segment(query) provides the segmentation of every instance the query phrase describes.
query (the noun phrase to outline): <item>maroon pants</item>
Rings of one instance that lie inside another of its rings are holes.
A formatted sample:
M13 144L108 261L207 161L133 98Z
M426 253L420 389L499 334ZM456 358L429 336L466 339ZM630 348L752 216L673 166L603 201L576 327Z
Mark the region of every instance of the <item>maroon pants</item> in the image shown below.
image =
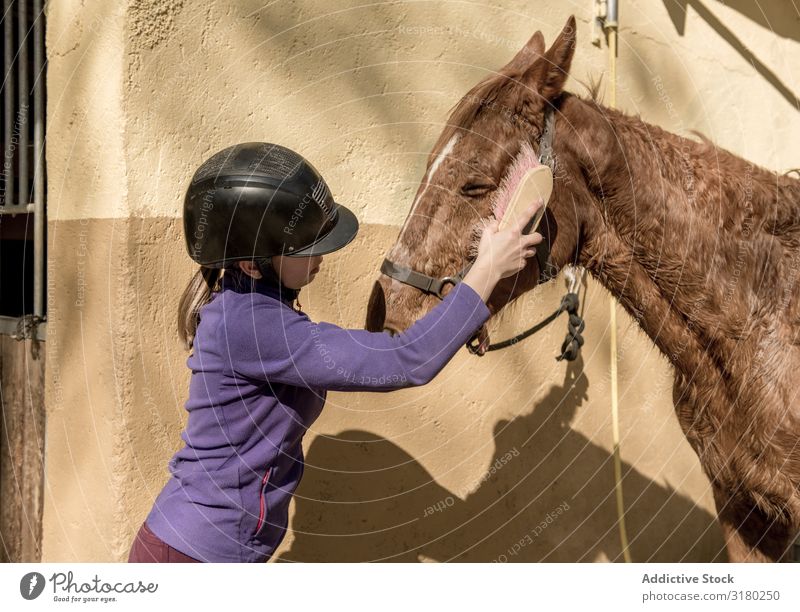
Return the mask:
M191 562L196 563L201 561L188 556L165 543L152 532L144 521L133 542L129 555L128 562L132 563L136 562L151 563L184 563Z

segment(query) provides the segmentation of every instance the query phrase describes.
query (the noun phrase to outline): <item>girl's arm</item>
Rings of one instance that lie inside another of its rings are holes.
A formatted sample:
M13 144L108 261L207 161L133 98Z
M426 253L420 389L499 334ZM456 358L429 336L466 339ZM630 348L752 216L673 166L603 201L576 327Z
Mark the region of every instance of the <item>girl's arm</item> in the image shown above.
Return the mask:
M461 282L448 292L442 301L405 331L393 336L383 332L371 332L361 329L345 329L327 322L313 323L305 315L294 311L265 296L248 295L246 309L238 313L229 311L224 318L226 322L219 330L224 362L235 372L246 377L269 382L345 391L387 391L426 384L435 377L457 351L489 317L490 312L479 293L465 282Z
M500 232L498 219L485 225L478 248L478 256L464 280L449 291L442 301L407 330L395 336L360 329L344 329L330 323L312 323L307 317L265 296L244 297L244 300L234 304L233 312L226 313L219 333L226 334L218 339L223 347L223 358L233 371L250 378L278 383L337 390L388 391L428 383L491 315L485 303L500 278L515 274L524 267L527 259L535 254L534 245L542 241L542 235L521 233L536 211L544 203L540 200L530 205L522 217ZM246 306L238 313L235 304Z

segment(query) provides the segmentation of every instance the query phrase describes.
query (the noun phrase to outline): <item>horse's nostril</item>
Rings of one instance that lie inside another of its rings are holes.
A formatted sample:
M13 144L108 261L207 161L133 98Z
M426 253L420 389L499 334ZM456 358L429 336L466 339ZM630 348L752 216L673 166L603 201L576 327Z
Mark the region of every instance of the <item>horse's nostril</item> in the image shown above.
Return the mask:
M384 332L388 333L392 336L396 336L398 333L398 331L392 328L388 327L384 327L383 330Z

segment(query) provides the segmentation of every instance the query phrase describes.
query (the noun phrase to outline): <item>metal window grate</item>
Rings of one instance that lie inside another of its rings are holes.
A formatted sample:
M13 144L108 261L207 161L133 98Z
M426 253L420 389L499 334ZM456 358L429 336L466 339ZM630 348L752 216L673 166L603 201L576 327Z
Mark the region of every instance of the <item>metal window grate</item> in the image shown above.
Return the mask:
M3 162L0 172L0 230L14 231L24 244L18 251L9 250L9 242L2 235L5 257L2 263L5 279L0 279L0 293L4 296L22 291L22 311L9 316L9 312L0 312L0 332L17 337L35 336L44 340L44 325L39 325L45 318L45 164L45 90L44 17L42 0L3 0L2 25L3 38L2 51L3 74L0 117L2 138ZM3 310L7 310L7 299L2 299ZM32 295L27 294L32 285Z

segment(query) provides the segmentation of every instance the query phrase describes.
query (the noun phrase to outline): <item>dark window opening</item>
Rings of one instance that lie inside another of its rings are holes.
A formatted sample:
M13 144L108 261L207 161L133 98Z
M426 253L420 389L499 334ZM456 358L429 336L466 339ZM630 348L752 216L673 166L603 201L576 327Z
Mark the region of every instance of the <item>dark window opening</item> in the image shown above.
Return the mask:
M45 80L44 17L42 0L2 0L2 16L0 23L3 39L0 49L0 64L3 76L0 94L0 137L2 141L2 164L0 168L0 333L21 337L29 336L45 318L46 300L46 276L45 147ZM43 329L34 332L43 340Z

